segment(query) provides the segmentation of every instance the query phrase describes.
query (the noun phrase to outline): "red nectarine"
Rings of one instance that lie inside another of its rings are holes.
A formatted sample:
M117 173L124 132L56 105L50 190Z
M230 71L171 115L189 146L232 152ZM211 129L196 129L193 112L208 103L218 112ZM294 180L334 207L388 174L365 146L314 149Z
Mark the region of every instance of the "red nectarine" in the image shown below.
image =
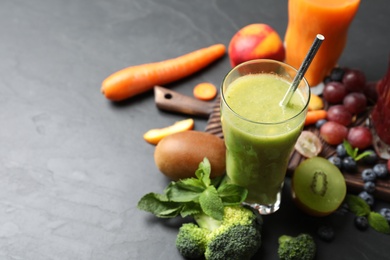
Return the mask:
M244 27L237 32L232 38L229 45L228 50L230 60L232 67L234 67L239 64L246 61L256 59L272 59L280 61L284 61L285 57L285 49L282 41L280 37L276 31L268 25L264 24L251 24Z

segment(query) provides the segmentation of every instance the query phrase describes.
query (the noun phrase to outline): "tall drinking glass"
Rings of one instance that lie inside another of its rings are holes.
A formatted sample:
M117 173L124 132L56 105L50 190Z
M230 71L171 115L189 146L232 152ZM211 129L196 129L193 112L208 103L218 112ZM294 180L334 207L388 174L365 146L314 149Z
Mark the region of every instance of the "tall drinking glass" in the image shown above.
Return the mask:
M354 18L360 4L360 0L288 0L288 24L285 36L286 54L285 62L297 68L301 65L312 43L312 39L318 34L322 34L326 39L313 60L305 75L305 76L311 87L318 86L336 65L346 45L348 30Z
M235 67L225 76L221 88L221 122L227 151L226 156L226 169L230 182L246 187L248 191L246 203L259 210L260 214L269 214L278 210L280 206L282 189L290 155L303 127L310 95L310 88L307 81L303 79L288 104L284 107L279 105L297 72L293 67L279 61L265 60L254 60L243 63Z

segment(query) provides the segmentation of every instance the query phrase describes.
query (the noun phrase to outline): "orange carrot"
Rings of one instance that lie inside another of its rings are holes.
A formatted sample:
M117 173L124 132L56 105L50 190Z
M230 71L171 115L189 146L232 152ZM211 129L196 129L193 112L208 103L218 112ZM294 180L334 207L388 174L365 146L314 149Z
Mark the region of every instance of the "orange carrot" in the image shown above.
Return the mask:
M193 92L194 97L201 100L207 101L211 100L215 98L217 94L217 89L214 84L206 82L202 82L204 83L200 83L194 87Z
M179 121L178 121L172 125L171 125L167 127L156 129L152 129L148 131L144 134L144 140L151 144L157 145L163 138L169 135L180 132L184 131L191 130L194 128L194 120L191 118L183 120Z
M327 111L325 110L311 110L313 111L308 111L306 117L305 122L305 126L313 124L322 119L325 119L327 116Z
M105 79L102 83L101 91L109 100L116 101L120 101L134 96L152 89L156 85L162 85L181 79L198 71L224 55L226 49L223 44L216 44L209 47L197 50L175 58L157 62L128 67L114 73Z

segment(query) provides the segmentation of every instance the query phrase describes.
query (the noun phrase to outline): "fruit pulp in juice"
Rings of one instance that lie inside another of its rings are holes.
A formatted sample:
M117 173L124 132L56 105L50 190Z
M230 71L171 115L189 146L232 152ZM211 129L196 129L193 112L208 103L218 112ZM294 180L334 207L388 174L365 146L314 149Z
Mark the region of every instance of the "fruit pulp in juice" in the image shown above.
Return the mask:
M277 76L269 74L253 74L238 78L228 86L224 94L225 101L230 108L222 107L223 111L221 120L227 151L227 174L231 182L247 188L248 192L247 203L254 203L264 205L271 205L276 201L276 197L283 183L290 155L297 139L301 132L305 117L305 100L297 89L287 106L283 108L279 104L291 84Z

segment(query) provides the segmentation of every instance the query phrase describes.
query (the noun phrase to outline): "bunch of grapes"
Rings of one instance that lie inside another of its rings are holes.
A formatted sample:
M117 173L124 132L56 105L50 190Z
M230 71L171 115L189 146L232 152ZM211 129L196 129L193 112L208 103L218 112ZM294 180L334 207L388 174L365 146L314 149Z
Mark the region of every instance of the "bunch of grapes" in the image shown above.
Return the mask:
M360 70L354 69L334 68L325 81L325 86L323 92L323 99L328 102L329 106L327 114L327 120L319 122L320 135L325 141L331 145L337 145L346 140L355 148L364 149L368 147L372 144L372 135L370 130L364 126L351 126L357 116L365 112L370 102L375 102L376 96L372 93L376 93L373 84L368 84L364 73Z
M354 120L363 113L367 112L368 106L374 104L377 99L377 93L375 89L375 84L367 82L364 73L357 69L335 68L325 80L325 86L323 92L323 99L328 102L329 106L326 120L317 123L317 126L320 130L320 135L324 141L336 147L336 154L328 159L341 170L352 173L357 172L357 159L349 155L356 149L361 151L364 150L368 156L362 157L363 164L371 166L362 171L361 175L364 184L363 191L358 195L362 198L372 207L374 199L373 194L375 190L375 178L388 178L390 169L390 159L386 164L378 162L378 158L375 152L370 148L373 139L372 134L369 128L365 126L359 126L353 125ZM349 146L349 154L346 150L346 145L345 140Z

